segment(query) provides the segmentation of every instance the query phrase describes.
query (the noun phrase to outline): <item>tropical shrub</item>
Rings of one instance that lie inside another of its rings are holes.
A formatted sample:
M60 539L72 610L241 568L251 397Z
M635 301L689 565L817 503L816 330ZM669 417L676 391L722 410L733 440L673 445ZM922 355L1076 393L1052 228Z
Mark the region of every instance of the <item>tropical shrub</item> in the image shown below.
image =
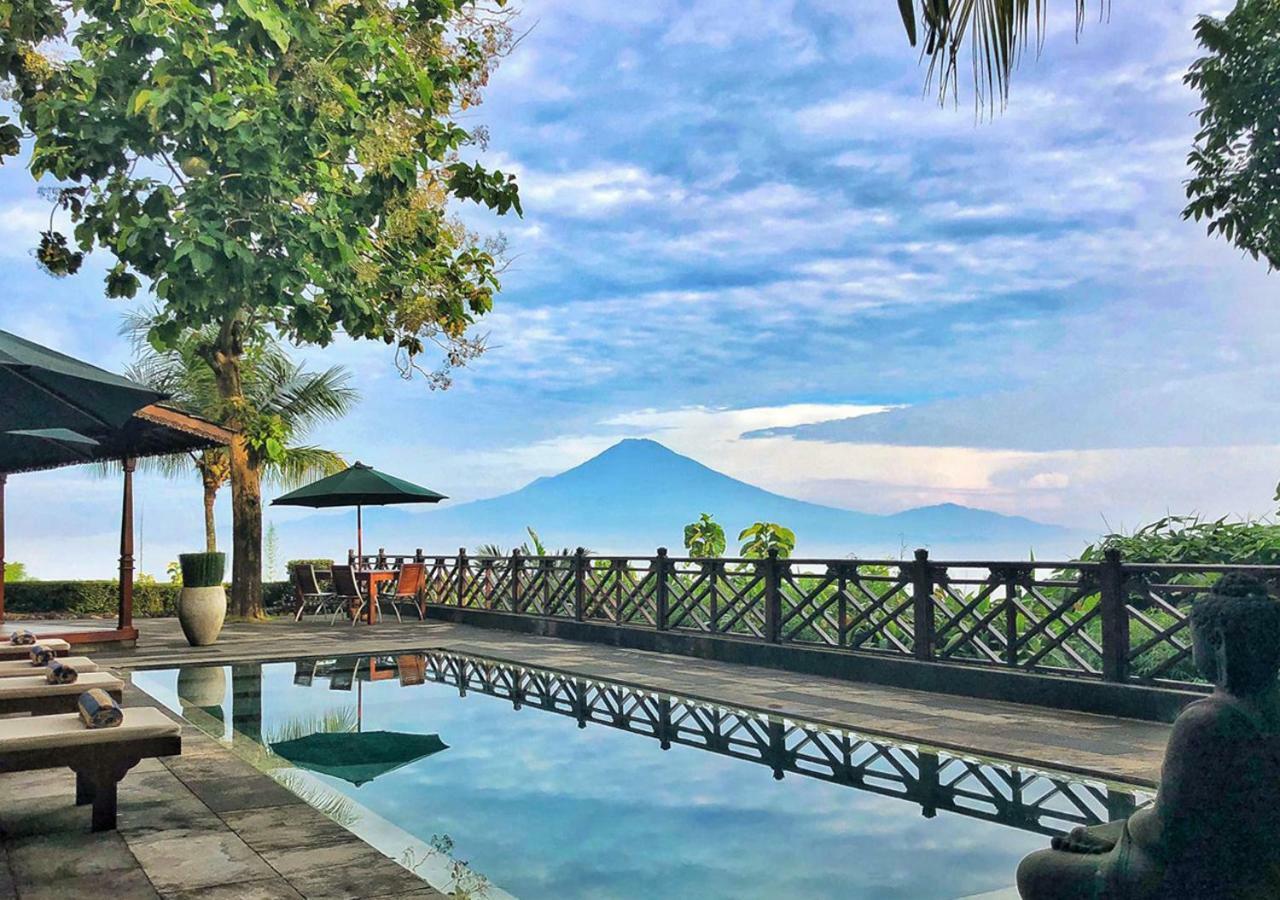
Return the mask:
M740 555L747 558L765 558L771 550L777 550L780 557L788 558L795 547L796 537L793 531L776 523L757 522L738 533L738 540L743 542L740 551Z
M713 518L710 514L702 513L698 520L685 526L683 532L683 541L685 549L691 557L718 557L723 555L727 545L724 530Z

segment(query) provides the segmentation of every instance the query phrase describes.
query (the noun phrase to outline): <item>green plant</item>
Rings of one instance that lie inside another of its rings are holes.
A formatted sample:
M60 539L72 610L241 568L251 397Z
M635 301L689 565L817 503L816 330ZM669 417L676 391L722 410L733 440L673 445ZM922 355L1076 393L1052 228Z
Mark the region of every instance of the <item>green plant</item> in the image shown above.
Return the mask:
M170 583L182 586L183 582L182 568L179 562L175 560L168 563L166 567L166 572L169 578Z
M779 557L786 558L790 556L795 547L796 537L793 531L775 523L758 522L739 532L738 540L743 542L739 552L741 556L749 558L765 558L771 550L777 550Z
M24 581L28 577L25 564L18 562L5 562L3 571L5 583L10 583Z
M225 554L219 552L180 554L179 559L181 567L182 584L187 587L207 587L221 585L225 568Z
M278 576L278 570L279 544L278 535L275 525L272 523L267 526L265 542L265 561L264 580L275 580Z
M30 169L73 225L71 240L52 227L39 234L38 258L52 275L70 275L94 247L111 255L104 286L110 298L133 298L145 284L160 303L148 337L157 349L190 348L211 371L232 437L228 452L234 530L233 593L242 615L260 606L262 517L259 480L249 454L273 456L278 442L271 421L258 419L246 395L245 356L267 337L323 348L341 337L386 343L401 374L424 373L432 387L448 387L450 372L481 353L484 341L468 336L469 327L493 306L503 242L481 240L453 217L451 203L473 200L500 214L521 209L514 178L469 160L485 136L459 123L462 112L476 105L496 61L514 41L505 0L412 0L403 3L223 2L204 0L31 1L0 5L0 78L32 139ZM16 150L16 133L0 122L0 152ZM71 43L62 59L42 55L44 45ZM429 347L437 351L439 364L426 362Z
M702 513L698 520L685 526L683 532L683 542L689 556L705 558L722 556L726 548L726 537L723 529L710 514Z

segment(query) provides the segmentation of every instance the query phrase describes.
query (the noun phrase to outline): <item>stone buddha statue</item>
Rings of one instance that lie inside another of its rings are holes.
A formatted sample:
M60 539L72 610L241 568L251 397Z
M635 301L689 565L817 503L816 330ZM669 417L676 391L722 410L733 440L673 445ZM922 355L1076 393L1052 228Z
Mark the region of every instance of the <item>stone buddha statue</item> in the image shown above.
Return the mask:
M1024 900L1252 900L1280 897L1280 687L1280 603L1268 596L1265 584L1252 577L1233 572L1221 578L1191 610L1194 663L1215 688L1210 696L1189 705L1175 721L1165 755L1159 789L1154 803L1124 820L1073 831L1053 839L1052 848L1028 855L1017 869L1018 888Z

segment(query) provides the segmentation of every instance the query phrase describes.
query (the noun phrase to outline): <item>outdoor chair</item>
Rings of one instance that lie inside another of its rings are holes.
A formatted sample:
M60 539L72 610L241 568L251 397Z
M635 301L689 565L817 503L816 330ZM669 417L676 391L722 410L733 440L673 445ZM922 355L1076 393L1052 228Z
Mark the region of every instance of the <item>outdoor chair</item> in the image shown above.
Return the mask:
M127 771L143 759L181 755L181 727L158 710L149 708L132 708L124 711L124 721L116 728L86 729L78 713L0 720L0 773L14 773L68 767L76 773L76 805L92 804L91 828L96 832L116 829L117 819L117 787ZM10 796L20 797L23 793L18 785Z
M404 563L400 568L394 590L388 592L385 601L390 604L398 622L402 622L398 607L398 603L411 603L419 616L420 620L424 619L421 596L425 584L426 568L424 563ZM379 616L382 615L383 596L380 591L376 598Z
M330 675L329 690L349 691L353 688L357 679L357 674L363 658L341 658L336 662L333 670Z
M82 693L94 688L106 691L117 703L122 702L123 683L106 672L91 672L80 675L76 682L67 684L49 684L37 668L37 674L23 677L0 678L0 715L15 713L29 713L40 716L77 711L78 699Z
M15 645L8 643L7 636L0 636L0 660L25 660L30 658L30 645ZM70 645L67 641L57 638L37 639L40 645L55 652L59 656L64 656L70 649Z
M355 576L353 568L349 565L339 565L335 564L332 569L333 586L339 604L330 621L330 625L335 622L340 614L346 612L351 615L351 622L353 626L358 622L366 604L364 594Z
M5 678L29 676L43 676L45 667L32 665L29 660L7 660L0 662L0 678ZM98 671L98 665L87 657L59 657L58 662L71 667L81 674Z
M293 679L294 686L310 687L313 683L318 663L315 659L310 661L299 661L295 662L295 673Z
M321 590L314 565L307 563L293 565L291 574L296 598L295 621L300 621L307 611L308 606L312 606L311 615L322 615L328 611L328 606L338 600L335 592Z

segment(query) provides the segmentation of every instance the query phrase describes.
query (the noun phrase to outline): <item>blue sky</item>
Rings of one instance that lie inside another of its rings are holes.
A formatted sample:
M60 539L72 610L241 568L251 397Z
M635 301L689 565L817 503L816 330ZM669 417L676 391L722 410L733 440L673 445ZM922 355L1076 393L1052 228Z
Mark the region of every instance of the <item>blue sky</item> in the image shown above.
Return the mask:
M1280 469L1274 276L1179 217L1195 99L1179 81L1195 50L1189 31L1197 12L1224 8L1222 0L1152 4L1116 0L1109 24L1090 23L1076 44L1067 4L1058 3L1043 58L1022 65L1007 113L978 124L971 104L942 108L922 93L923 73L902 34L894 3L763 0L569 4L530 0L520 5L529 34L494 76L485 105L470 115L490 131L487 162L520 174L526 218L500 221L464 209L468 225L506 234L514 258L494 313L479 326L493 348L445 394L399 379L384 347L343 345L310 357L351 366L366 400L359 413L317 436L332 447L463 500L501 493L584 460L624 436L650 436L735 476L801 498L875 512L951 500L1090 529L1133 525L1168 512L1267 514ZM78 277L56 281L40 273L28 251L48 212L20 164L0 168L0 326L118 369L129 359L116 327L126 306L102 297L100 254ZM105 573L112 564L117 485L72 470L11 480L9 554L44 575ZM201 541L195 478L187 485L143 479L143 568L152 571ZM407 408L411 426L389 435L384 424ZM272 514L286 542L292 512Z

